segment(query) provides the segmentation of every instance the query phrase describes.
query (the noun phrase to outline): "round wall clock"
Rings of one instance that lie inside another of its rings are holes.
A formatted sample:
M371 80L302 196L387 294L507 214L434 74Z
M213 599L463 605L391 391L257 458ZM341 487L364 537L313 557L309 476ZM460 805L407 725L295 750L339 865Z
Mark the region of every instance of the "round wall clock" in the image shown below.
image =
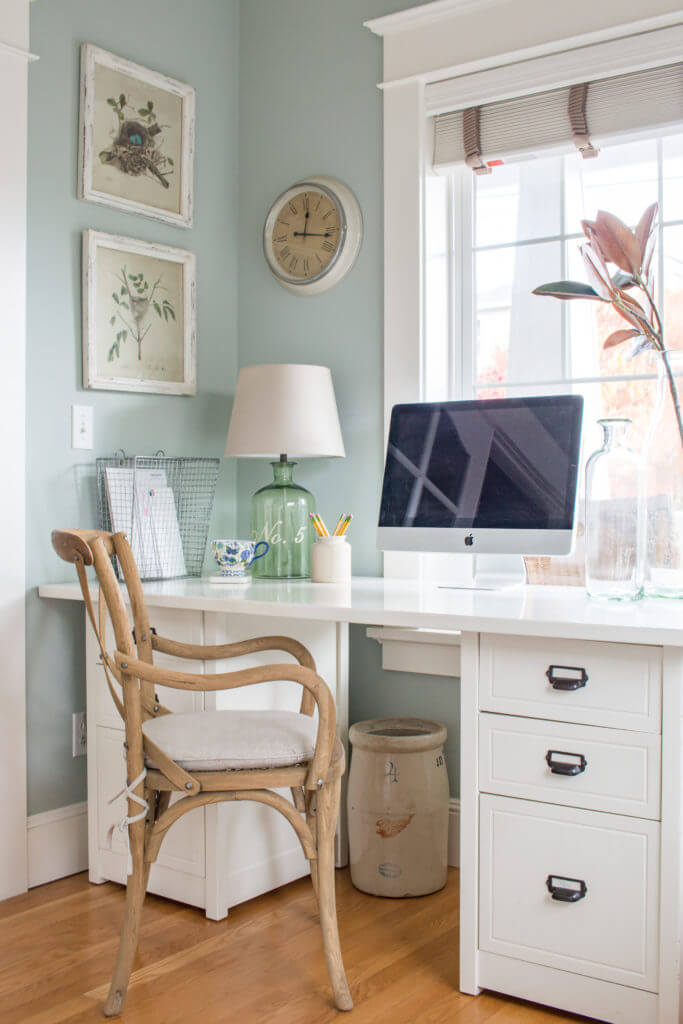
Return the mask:
M358 202L352 192L340 182L328 177L311 177L290 187L277 198L269 211L264 227L264 252L271 271L280 284L292 293L303 296L319 294L336 285L351 269L360 249L363 230L362 216Z

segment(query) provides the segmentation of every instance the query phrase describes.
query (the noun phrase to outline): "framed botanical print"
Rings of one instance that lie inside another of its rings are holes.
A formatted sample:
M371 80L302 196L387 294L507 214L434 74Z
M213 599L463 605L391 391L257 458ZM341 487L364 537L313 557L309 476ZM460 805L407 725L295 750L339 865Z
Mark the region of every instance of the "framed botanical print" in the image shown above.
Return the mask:
M181 395L196 394L196 321L195 298L196 286L195 255L185 250L89 230L83 231L83 279L82 302L83 332L83 382L85 388Z
M184 227L192 227L195 100L195 91L192 87L126 60L86 42L81 48L81 79L79 145L78 197Z

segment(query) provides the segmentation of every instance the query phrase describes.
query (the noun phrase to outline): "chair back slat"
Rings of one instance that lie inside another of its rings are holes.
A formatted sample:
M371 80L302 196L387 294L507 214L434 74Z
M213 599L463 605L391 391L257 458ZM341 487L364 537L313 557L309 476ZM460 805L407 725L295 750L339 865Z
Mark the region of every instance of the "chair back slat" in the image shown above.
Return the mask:
M125 604L112 563L103 543L98 538L90 545L93 556L95 570L100 588L100 595L104 598L110 617L114 633L116 648L123 653L134 656L135 652L131 631L130 623Z
M152 632L137 565L130 545L124 533L115 533L113 537L114 546L123 574L127 589L133 616L135 641L139 660L153 665ZM141 682L141 690L144 704L149 705L154 703L154 685L148 682Z
M116 649L135 658L136 647L137 658L153 665L153 652L149 619L139 574L131 548L125 535L93 530L54 530L52 536L53 547L62 559L76 564L87 605L92 610L84 566L93 566L100 588L100 600L108 612L112 624ZM152 716L151 709L164 711L154 699L154 685L143 681L139 687L142 700L142 715L145 719ZM126 606L112 562L114 556L118 557L127 590L133 616L135 643ZM100 617L100 628L93 618L93 626L101 644L104 648L104 618ZM114 697L119 709L121 703Z

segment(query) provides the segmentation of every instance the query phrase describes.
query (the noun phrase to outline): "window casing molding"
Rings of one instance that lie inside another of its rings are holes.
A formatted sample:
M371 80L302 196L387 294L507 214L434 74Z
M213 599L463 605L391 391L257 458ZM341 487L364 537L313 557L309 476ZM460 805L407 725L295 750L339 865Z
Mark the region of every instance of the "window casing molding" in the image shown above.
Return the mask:
M610 73L627 73L680 57L683 38L683 11L505 54L480 62L434 69L432 55L443 47L443 39L432 53L423 38L420 45L408 46L415 33L428 34L431 39L439 38L439 18L432 15L424 25L415 15L402 28L390 26L392 15L366 24L373 32L383 36L385 68L399 69L405 48L420 54L425 68L420 72L413 66L407 78L391 77L383 85L384 139L384 406L385 444L393 404L418 401L424 398L425 278L425 196L427 176L431 173L431 114L427 101L431 83L442 82L439 103L443 102L444 80L457 77L461 96L467 95L468 102L499 99L566 84L567 67L573 57L584 61L586 49L590 46L592 75L600 64L600 52L609 53ZM426 557L387 551L384 557L385 577L417 577L425 574ZM458 556L457 579L471 577L471 556ZM476 77L484 70L489 71L484 98L473 92L484 79ZM453 9L457 4L444 7L444 30L453 20ZM534 61L545 77L533 88ZM550 81L547 72L556 63L560 80ZM562 57L547 58L550 52L567 55ZM584 79L588 68L581 68Z
M679 62L683 51L683 24L677 23L666 27L651 29L599 43L588 43L551 55L517 61L511 53L503 65L428 83L425 89L425 111L428 116L490 102L508 99L568 86L588 80L595 80Z

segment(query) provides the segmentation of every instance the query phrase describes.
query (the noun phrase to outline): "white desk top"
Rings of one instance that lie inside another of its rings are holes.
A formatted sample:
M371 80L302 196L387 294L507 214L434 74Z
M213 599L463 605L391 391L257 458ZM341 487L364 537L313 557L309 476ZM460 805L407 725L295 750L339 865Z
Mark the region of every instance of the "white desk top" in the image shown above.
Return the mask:
M277 581L259 580L243 586L216 586L203 579L184 579L144 583L144 590L148 606L223 613L238 613L386 626L500 633L506 634L683 646L683 602L653 598L626 604L590 600L582 588L526 586L496 592L440 589L434 584L419 584L414 581L355 577L350 585L314 584L309 581ZM82 599L78 582L43 585L39 589L40 597L73 600Z

